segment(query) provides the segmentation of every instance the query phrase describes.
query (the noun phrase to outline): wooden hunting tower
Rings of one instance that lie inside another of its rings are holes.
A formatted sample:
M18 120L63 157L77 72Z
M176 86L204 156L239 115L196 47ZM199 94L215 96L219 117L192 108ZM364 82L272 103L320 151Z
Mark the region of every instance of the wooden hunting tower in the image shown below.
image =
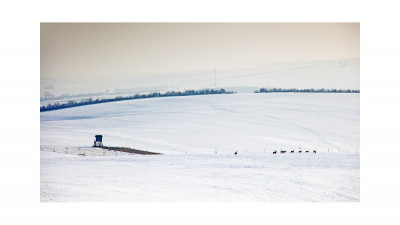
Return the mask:
M95 135L95 139L93 147L101 147L103 146L102 141L102 135Z

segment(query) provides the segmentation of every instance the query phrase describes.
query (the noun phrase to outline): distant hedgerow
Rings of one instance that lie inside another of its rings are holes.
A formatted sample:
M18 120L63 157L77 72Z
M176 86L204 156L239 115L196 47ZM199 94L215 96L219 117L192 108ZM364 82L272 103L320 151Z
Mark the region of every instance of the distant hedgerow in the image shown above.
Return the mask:
M293 88L289 89L275 88L265 89L267 88L262 88L259 90L254 91L254 93L261 93L280 92L293 92L312 93L360 93L360 90L341 89L323 89L325 88L317 89L299 89Z
M199 95L222 94L231 94L235 92L229 92L224 89L202 89L200 90L187 90L183 92L177 91L178 92L173 91L169 91L165 93L156 92L147 94L137 94L130 96L124 97L120 96L113 98L96 99L94 100L91 98L82 100L78 102L70 100L66 103L59 103L49 104L46 106L40 106L40 112L55 110L74 107L87 105L118 101L138 99L149 98L163 97L180 96Z

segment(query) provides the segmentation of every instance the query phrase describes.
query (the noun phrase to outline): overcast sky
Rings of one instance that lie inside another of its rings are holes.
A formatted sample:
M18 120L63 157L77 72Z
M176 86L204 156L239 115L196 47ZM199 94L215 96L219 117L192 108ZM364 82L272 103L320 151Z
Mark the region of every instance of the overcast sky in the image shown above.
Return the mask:
M191 71L210 70L214 68L225 70L256 67L260 65L272 62L322 60L356 58L360 58L360 23L41 23L40 35L41 65L41 80L60 78L67 78L76 81L102 77L108 79L123 76L133 77L148 74L179 73Z

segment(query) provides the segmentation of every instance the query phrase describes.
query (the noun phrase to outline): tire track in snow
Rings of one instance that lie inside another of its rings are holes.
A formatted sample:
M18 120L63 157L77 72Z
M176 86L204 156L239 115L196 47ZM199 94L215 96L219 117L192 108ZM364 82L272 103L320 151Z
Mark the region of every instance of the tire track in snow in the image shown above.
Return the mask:
M291 121L285 120L281 118L273 116L266 116L254 115L254 117L267 118L271 118L288 124L294 126L298 127L305 130L309 132L315 136L323 143L330 146L334 147L335 149L339 149L339 147L331 143L327 140L325 138L323 135L312 129L302 125L296 123ZM237 114L244 114L246 113L236 111L231 109L227 109L218 107L211 103L207 103L211 109L216 110L232 113Z
M338 149L338 146L335 145L326 140L324 136L316 131L312 129L302 125L298 124L294 122L285 120L277 117L271 116L267 116L267 117L284 122L291 125L296 126L307 131L311 133L315 136L323 143L331 146Z

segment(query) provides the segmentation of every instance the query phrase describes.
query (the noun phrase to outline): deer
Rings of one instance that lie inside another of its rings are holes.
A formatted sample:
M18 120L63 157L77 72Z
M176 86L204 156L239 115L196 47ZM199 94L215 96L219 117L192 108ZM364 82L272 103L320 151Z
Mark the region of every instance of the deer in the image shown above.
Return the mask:
M293 150L289 153L294 153L294 150Z
M237 151L233 154L236 155L237 155L238 151Z
M275 150L274 149L273 154L276 154L278 152Z
M316 150L314 150L313 153L316 153Z

